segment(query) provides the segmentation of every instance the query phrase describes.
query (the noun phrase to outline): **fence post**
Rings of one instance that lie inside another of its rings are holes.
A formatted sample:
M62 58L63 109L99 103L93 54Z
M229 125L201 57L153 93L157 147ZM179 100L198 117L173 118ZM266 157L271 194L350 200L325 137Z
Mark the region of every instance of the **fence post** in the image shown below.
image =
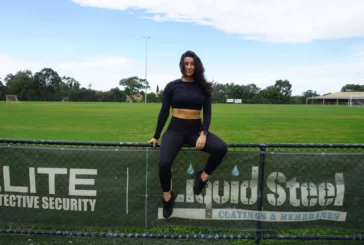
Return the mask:
M263 207L263 198L264 178L264 171L265 157L266 147L265 145L261 145L260 148L260 159L259 163L258 182L258 211L262 211ZM256 236L256 244L260 244L260 242L262 235L260 229L261 231L261 221L257 221L257 224L256 229L257 227Z

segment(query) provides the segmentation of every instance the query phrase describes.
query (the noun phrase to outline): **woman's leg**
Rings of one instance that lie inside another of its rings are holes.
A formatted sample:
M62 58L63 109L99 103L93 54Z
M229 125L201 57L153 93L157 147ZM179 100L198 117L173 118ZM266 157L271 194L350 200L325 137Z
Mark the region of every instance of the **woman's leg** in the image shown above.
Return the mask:
M176 131L167 130L162 137L160 146L159 165L159 176L160 182L163 192L163 214L166 219L172 214L173 210L173 205L176 194L173 190L171 193L171 185L172 173L171 171L172 165L179 151L183 145L183 138L184 140L183 134Z
M159 159L159 174L160 182L163 192L170 192L171 188L171 181L172 175L171 168L174 161L180 150L183 145L183 135L177 131L167 130L162 137L160 146Z
M205 146L201 150L210 154L206 164L203 169L196 171L194 187L195 194L198 195L200 194L207 181L209 175L213 173L223 160L227 152L228 148L226 143L219 137L213 133L210 132L207 136ZM195 146L197 140L200 134L198 133L192 135L189 139L189 145Z

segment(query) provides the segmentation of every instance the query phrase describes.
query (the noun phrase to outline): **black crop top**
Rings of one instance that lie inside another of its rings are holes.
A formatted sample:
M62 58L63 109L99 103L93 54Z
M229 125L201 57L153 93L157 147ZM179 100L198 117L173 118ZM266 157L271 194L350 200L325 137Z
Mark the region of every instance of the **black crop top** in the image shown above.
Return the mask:
M211 118L211 96L207 95L204 91L198 82L184 82L180 79L177 79L168 83L165 88L163 92L163 96L162 105L159 113L158 120L154 136L155 139L159 139L162 130L169 116L170 107L175 108L188 109L201 110L203 107L203 122L202 126L201 131L205 131L207 135L210 124Z

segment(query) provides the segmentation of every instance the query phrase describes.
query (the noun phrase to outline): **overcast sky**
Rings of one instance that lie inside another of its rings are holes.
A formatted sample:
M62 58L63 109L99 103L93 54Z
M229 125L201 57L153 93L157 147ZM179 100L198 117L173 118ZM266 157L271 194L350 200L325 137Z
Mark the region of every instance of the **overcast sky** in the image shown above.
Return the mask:
M181 54L187 50L194 50L203 61L208 79L223 83L247 84L254 83L262 89L282 78L291 81L294 96L312 88L320 94L339 91L346 83L364 84L364 1L360 0L319 0L227 0L223 1L205 0L194 1L190 0L178 1L154 0L110 0L106 1L94 0L2 0L0 10L0 77L4 78L8 73L29 69L34 73L45 67L49 67L57 71L60 76L72 76L86 88L92 82L92 89L107 90L117 87L120 79L132 76L145 77L146 43L142 36L148 36L148 62L147 77L153 92L158 84L161 90L170 81L181 76L178 65Z

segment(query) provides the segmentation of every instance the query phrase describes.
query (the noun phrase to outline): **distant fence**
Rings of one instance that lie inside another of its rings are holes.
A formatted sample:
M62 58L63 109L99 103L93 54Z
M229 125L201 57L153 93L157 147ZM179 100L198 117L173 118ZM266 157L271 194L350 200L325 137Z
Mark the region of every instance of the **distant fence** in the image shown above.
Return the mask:
M173 165L173 175L172 186L178 193L173 214L169 219L164 219L162 213L162 194L159 182L158 171L159 148L152 148L150 144L121 142L84 142L0 139L0 222L4 225L92 228L150 228L168 225L225 230L256 231L254 235L216 235L156 234L118 234L104 233L97 236L191 238L217 238L250 239L290 239L363 239L363 236L274 236L265 234L265 232L288 229L313 228L317 229L325 228L364 232L364 177L364 144L229 144L229 151L223 162L210 178L206 189L198 196L193 194L193 173L204 166L209 154L185 147L178 155ZM0 229L0 232L43 234L45 231ZM56 234L81 235L96 235L89 232L68 232L60 231Z

